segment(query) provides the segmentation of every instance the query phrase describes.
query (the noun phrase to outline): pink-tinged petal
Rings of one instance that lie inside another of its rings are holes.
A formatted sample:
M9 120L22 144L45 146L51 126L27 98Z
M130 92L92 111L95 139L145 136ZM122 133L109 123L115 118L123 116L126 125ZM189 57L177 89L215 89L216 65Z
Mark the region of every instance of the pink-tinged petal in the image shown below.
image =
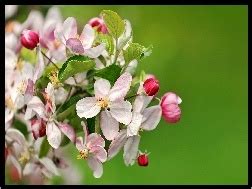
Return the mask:
M101 107L97 105L97 99L94 97L86 97L82 99L77 102L76 107L77 115L81 118L91 118L95 116L100 112L101 108Z
M78 151L81 151L85 149L84 142L83 143L83 138L81 137L77 137L76 140L76 149L77 147Z
M59 128L58 128L54 122L48 122L47 124L46 131L47 139L49 143L52 147L56 149L59 148L59 147L61 143L61 132Z
M93 146L90 150L89 152L96 158L101 162L104 163L107 159L107 153L105 149L101 146L100 146L96 145L98 146Z
M87 23L84 27L82 32L80 36L80 39L83 45L84 49L88 49L91 48L93 42L95 38L95 32L93 28L88 24Z
M176 104L169 104L165 106L162 106L162 114L165 120L169 123L175 123L179 121L181 116L181 111L180 107Z
M131 136L133 137L129 137L126 142L124 146L124 153L123 155L124 161L126 165L126 166L131 165L133 165L134 164L137 157L138 152L138 148L140 140L140 136Z
M26 140L23 134L18 130L13 128L9 128L6 132L6 136L8 137L13 141L17 142L19 145L24 146L26 145Z
M141 126L142 129L147 130L151 130L155 129L160 121L162 113L162 109L161 109L160 105L155 105L157 106L154 106L147 108L143 111L143 118Z
M58 170L56 166L55 165L52 160L46 157L42 157L44 158L39 159L40 162L46 169L47 170L53 174L58 176L60 175Z
M96 133L92 133L87 136L86 145L89 149L93 147L94 146L100 146L105 147L105 142L103 138L101 137L102 136Z
M42 119L32 119L31 122L31 127L33 136L36 141L39 137L42 137L46 135L46 122Z
M112 101L110 107L110 112L113 118L114 118L119 122L124 124L127 125L129 124L132 118L132 111L131 113L132 106L129 101Z
M89 156L87 160L88 165L91 170L93 170L93 176L96 178L100 178L102 176L103 172L103 168L102 164L97 158L90 156Z
M45 109L43 102L41 101L39 97L35 96L33 96L31 100L28 102L26 111L25 115L25 119L27 120L30 119L36 114L40 117L44 117L44 113Z
M108 80L102 79L97 79L99 80L95 81L94 85L94 89L95 97L98 99L106 97L108 94L111 86Z
M30 79L28 79L28 82L24 97L25 103L26 104L31 100L34 94L34 84L32 80Z
M105 110L106 111L102 111L101 114L100 126L103 134L107 140L113 140L116 136L118 133L119 129L119 125L118 121L115 120L111 115L109 111Z
M22 168L18 161L13 155L9 155L9 157L13 165L16 169L18 173L20 179L22 176Z
M127 126L127 136L132 136L137 135L142 122L143 115L137 112L133 112L131 123Z
M69 38L66 42L66 46L74 53L78 54L82 54L84 53L84 49L80 40L76 38Z
M66 40L70 38L76 38L77 32L77 24L75 18L71 17L69 17L64 21L63 26L63 35Z
M96 58L101 55L104 50L105 50L105 45L103 44L102 44L98 45L98 46L87 49L84 50L84 55L85 55L91 58Z
M153 96L147 96L141 95L136 97L134 102L133 107L134 112L138 112L142 113L142 111L146 108L153 98Z
M68 124L64 123L59 123L59 124L58 126L61 131L65 135L71 140L71 142L75 143L75 141L76 135L74 130L73 127Z
M121 130L120 132L111 143L108 150L108 160L112 159L112 158L118 154L121 149L125 144L127 139L127 137L126 133L127 133L126 129Z
M37 79L41 77L45 67L44 58L41 52L40 47L37 48L38 60L35 66L34 71L33 82L34 84L37 80Z
M109 99L112 101L119 100L125 99L124 98L129 90L130 88L131 83L132 79L132 76L127 72L126 72L119 77L110 91L109 95Z
M161 100L161 106L166 106L170 104L180 104L182 101L180 97L174 93L172 92L168 92L164 94Z

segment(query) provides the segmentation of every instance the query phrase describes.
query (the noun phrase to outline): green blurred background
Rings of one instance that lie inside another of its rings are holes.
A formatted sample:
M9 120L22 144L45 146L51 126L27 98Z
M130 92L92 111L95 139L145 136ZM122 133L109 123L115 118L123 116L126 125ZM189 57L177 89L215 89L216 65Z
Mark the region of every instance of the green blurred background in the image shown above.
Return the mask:
M248 184L248 178L248 40L248 6L243 6L59 6L65 18L71 16L75 17L78 21L80 31L89 19L98 15L104 9L110 9L117 12L121 17L129 20L132 24L134 41L146 46L153 44L154 48L152 55L139 64L138 71L144 70L148 73L155 74L160 82L160 96L167 91L175 91L182 99L182 120L177 124L167 124L163 119L155 131L143 133L140 145L142 151L147 150L151 152L148 167L140 167L136 164L131 167L125 167L121 153L112 160L104 164L104 173L101 179L95 179L85 161L76 160L77 152L72 145L68 146L69 156L81 172L82 184ZM48 6L43 7L33 6L19 7L17 18L21 21L25 20L31 8L39 9L46 13ZM59 184L63 181L57 177L52 183Z

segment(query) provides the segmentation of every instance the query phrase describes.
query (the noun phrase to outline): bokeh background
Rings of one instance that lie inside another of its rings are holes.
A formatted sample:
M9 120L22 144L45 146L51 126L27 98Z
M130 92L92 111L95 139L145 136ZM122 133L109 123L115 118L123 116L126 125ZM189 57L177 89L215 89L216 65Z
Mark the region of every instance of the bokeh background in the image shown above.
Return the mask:
M130 20L133 28L134 41L146 46L153 44L154 48L152 55L139 64L138 71L144 70L155 75L159 79L161 88L159 92L160 96L167 91L175 91L182 99L182 119L177 125L167 124L163 119L154 132L143 132L140 147L142 151L147 150L151 152L148 167L140 167L136 164L131 167L125 167L121 153L112 160L104 164L104 173L101 179L96 179L92 176L92 172L88 167L86 162L76 159L77 152L73 145L68 145L66 155L72 160L73 166L78 167L81 184L221 184L248 184L248 178L248 40L248 6L242 6L104 6L81 6L59 6L64 18L72 16L77 19L80 31L89 19L98 15L104 9L110 9L117 12L121 17ZM19 6L17 14L13 18L23 22L27 17L31 9L39 9L45 14L50 6ZM52 184L60 184L65 183L61 177L53 178Z

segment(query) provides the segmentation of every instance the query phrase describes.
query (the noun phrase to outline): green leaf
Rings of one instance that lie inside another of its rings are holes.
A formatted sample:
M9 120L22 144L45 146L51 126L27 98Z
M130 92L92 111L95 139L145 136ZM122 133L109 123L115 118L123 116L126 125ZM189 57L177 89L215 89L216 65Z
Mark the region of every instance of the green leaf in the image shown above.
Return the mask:
M26 48L22 47L20 52L20 56L22 60L24 60L33 64L35 64L37 60L36 51L33 51Z
M116 39L118 39L124 31L125 30L125 26L124 22L121 18L117 13L110 10L104 10L101 12L101 16L102 16L106 26L110 34Z
M35 88L39 89L43 89L47 87L47 86L50 81L50 80L47 76L43 76L43 75L36 81L35 85L36 87Z
M75 111L74 114L73 113L70 117L69 115L69 123L74 129L76 133L81 132L83 132L83 128L81 124L81 121L83 121L83 119L79 118L77 114L76 113Z
M58 76L59 80L62 82L64 81L75 74L83 72L93 68L95 66L95 62L91 59L87 57L79 55L75 55L75 56L70 57L62 66L59 71Z
M64 103L58 111L60 113L61 113L73 105L74 105L83 97L80 95L74 95L76 96L72 96L68 101Z
M144 48L144 49L140 57L141 60L151 55L153 47L153 45L148 46L150 47Z
M122 68L117 65L113 64L109 66L102 69L98 70L95 72L95 76L103 78L107 80L111 83L112 86L118 78L119 78L121 70L121 69Z
M27 126L25 123L20 120L16 118L15 118L13 122L14 127L18 130L26 137L28 135L28 131Z
M63 147L70 143L70 139L64 135L64 136L61 142L60 146Z
M98 36L97 41L100 43L105 43L107 52L110 54L108 55L112 55L114 52L114 43L113 39L110 35L99 33Z
M145 47L137 43L130 43L128 47L127 46L126 50L123 50L123 54L125 61L126 66L130 61L131 61L135 59L139 60L141 56L144 51Z
M87 121L87 125L89 133L94 133L95 131L95 117L86 119Z
M50 149L50 144L48 142L47 138L45 137L41 145L39 154L39 158L41 158L47 155Z

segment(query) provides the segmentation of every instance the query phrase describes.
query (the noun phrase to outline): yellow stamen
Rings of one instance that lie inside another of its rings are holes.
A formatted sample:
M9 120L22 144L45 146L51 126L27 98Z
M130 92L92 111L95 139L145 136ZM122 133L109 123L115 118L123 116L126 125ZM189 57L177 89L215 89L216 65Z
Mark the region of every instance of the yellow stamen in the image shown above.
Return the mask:
M13 110L15 107L13 102L11 98L12 97L8 97L5 101L6 105L8 108Z
M77 159L87 159L89 153L90 152L86 149L79 151L79 155L77 155Z
M61 86L63 86L63 84L59 81L58 76L58 72L55 70L54 70L49 74L49 78L52 84L55 88L57 88Z
M103 98L99 99L97 103L98 103L98 107L99 106L102 108L107 108L109 105L109 100L107 98L101 99Z
M6 24L5 28L5 32L10 32L10 33L14 31L14 27L16 23L12 21L10 21Z
M26 85L25 81L21 81L21 82L17 88L17 91L21 93L22 94L24 94L26 89Z
M19 161L21 165L25 165L29 160L30 159L30 155L27 151L22 153L21 154L21 155L18 161Z

